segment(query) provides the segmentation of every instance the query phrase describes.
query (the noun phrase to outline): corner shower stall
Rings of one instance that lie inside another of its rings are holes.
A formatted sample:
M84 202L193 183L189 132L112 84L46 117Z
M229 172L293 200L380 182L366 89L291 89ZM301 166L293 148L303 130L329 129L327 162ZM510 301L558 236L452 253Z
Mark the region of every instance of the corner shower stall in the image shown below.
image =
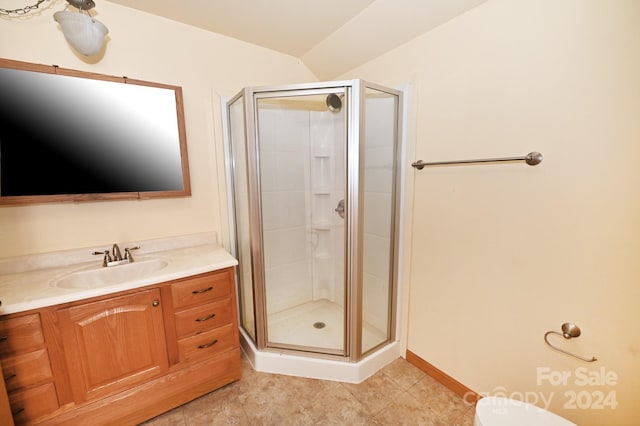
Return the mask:
M342 81L244 89L227 102L228 162L231 185L232 239L235 243L234 254L238 259L237 281L242 345L257 370L356 382L399 355L396 338L396 317L399 204L399 172L401 92L360 80Z

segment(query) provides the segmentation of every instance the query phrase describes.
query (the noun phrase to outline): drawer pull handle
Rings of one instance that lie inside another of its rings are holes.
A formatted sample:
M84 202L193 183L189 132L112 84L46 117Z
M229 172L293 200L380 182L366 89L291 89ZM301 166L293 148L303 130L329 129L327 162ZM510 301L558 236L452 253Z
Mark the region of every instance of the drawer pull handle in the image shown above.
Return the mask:
M212 346L218 342L218 339L214 339L214 340L208 343L204 344L198 346L198 349L203 349L208 348Z
M12 374L6 374L8 375L4 376L4 380L7 381L8 381L16 377L16 374L14 373L10 373Z
M8 340L8 336L0 336L0 342L4 342Z
M26 410L22 407L19 408L14 411L12 411L12 415L16 416L17 415L25 411Z
M201 322L209 320L215 317L217 315L214 313L204 317L196 318L195 321L197 322Z
M205 293L210 291L214 289L213 288L212 286L209 287L204 289L196 290L192 291L192 294L196 295L197 294Z

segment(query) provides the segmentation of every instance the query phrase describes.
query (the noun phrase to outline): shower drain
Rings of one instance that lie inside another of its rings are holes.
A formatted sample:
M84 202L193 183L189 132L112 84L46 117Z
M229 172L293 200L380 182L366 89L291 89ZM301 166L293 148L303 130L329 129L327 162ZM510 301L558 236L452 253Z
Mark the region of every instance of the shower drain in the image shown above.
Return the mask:
M317 329L321 329L325 327L327 325L323 322L315 322L313 325L313 327Z

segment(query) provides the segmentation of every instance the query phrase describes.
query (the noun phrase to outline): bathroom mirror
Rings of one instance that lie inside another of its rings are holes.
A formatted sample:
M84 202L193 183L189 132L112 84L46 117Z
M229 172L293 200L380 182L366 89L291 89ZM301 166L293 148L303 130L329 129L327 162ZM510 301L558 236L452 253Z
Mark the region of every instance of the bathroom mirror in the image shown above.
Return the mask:
M9 205L50 202L153 198L190 196L190 188L182 92L180 87L47 66L0 59L0 204Z

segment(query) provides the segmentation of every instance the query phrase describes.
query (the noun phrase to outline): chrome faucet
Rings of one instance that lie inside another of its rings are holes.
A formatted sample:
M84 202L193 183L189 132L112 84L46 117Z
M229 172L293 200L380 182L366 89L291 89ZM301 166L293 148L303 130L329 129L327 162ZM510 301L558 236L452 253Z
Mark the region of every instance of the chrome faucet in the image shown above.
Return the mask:
M112 251L107 250L101 251L95 251L90 254L97 255L104 255L103 260L103 267L108 267L135 262L131 252L132 250L136 250L140 248L140 246L128 247L124 249L125 254L123 258L119 247L115 242L112 247Z
M115 243L114 242L112 249L113 260L115 261L119 261L123 260L123 259L119 246Z

